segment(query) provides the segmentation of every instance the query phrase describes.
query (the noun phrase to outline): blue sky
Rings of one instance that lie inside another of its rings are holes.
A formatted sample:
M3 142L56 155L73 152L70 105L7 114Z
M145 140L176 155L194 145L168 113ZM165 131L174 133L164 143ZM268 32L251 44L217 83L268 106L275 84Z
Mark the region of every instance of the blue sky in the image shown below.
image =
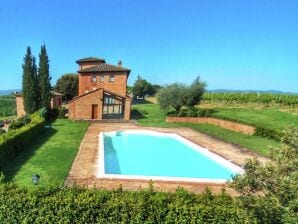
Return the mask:
M0 62L1 66L0 75L0 89L21 88L22 64L27 45L30 45L34 54L37 58L42 43L46 44L50 60L50 69L52 78L52 85L64 73L77 71L75 60L83 57L94 56L105 58L108 63L116 64L119 59L123 60L123 65L132 69L128 84L133 84L138 74L154 84L168 84L176 81L190 83L198 74L207 84L209 89L234 89L277 90L298 92L298 1L294 0L281 1L277 0L180 0L149 0L103 1L63 0L40 1L28 0L17 1L5 0L0 0Z

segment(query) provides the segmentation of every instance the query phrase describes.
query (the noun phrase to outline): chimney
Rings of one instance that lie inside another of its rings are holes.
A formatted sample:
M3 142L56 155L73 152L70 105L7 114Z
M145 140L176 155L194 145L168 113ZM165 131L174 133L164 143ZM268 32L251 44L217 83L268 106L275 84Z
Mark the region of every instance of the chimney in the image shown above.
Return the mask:
M120 60L118 60L118 66L122 66L122 61Z

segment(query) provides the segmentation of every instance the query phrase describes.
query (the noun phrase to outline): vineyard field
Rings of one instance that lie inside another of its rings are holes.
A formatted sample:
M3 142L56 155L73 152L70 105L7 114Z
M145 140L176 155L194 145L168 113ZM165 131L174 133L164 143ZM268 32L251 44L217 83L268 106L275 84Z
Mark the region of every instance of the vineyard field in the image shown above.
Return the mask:
M206 92L203 96L203 103L209 103L219 102L229 104L237 103L238 104L246 104L251 103L262 104L268 107L271 106L277 105L282 106L287 106L293 108L298 107L298 94L282 94L251 92L247 93L239 92L230 92L226 93L214 92Z
M10 95L6 95L4 96L0 96L0 119L3 118L16 115L16 103L15 96Z

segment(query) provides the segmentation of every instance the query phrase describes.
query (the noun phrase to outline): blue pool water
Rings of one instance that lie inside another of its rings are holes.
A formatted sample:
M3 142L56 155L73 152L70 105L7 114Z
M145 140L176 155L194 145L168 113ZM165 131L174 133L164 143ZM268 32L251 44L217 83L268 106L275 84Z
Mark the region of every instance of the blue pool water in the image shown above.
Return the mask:
M132 133L123 131L125 132L118 132L104 133L104 174L137 175L144 176L157 176L191 178L225 179L231 178L236 172L230 168L219 163L214 159L208 157L191 146L180 140L174 136L167 136L142 133Z

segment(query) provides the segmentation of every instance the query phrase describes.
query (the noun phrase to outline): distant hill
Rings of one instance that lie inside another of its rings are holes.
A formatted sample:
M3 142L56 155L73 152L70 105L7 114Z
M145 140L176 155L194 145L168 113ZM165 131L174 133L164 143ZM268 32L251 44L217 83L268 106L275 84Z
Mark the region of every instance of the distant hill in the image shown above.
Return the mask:
M12 89L10 90L0 90L0 95L9 95L16 92L20 92L20 89Z
M291 92L287 92L276 90L236 90L220 89L215 89L213 90L208 90L206 91L211 92L225 93L234 92L246 93L255 92L264 93L279 94L298 94L296 93Z

